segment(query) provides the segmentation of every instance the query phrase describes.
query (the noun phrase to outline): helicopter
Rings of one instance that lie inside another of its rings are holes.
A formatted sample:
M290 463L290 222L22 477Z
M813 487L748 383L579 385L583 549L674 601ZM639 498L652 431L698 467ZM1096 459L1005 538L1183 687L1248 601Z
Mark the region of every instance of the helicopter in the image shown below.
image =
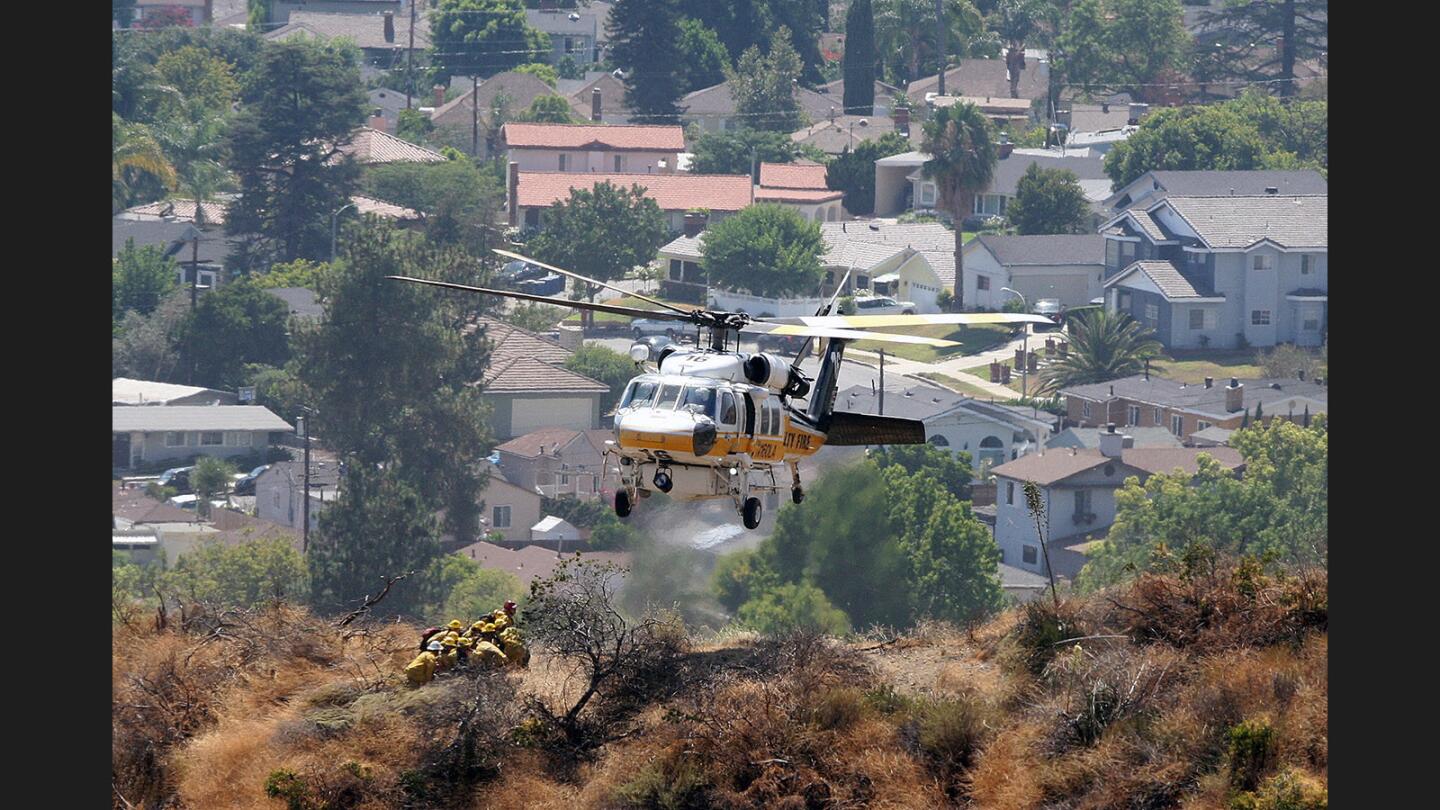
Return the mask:
M661 308L657 310L603 303L565 300L528 293L401 276L388 279L585 310L684 323L709 332L708 345L663 347L649 369L650 348L637 342L629 352L641 372L627 384L614 412L614 438L604 442L605 479L615 485L614 510L618 517L627 518L639 502L658 491L682 501L731 500L746 529L758 528L762 515L761 496L780 492L779 467L788 471L792 502L799 505L805 498L799 463L824 447L926 443L924 424L918 420L833 410L845 345L858 340L950 347L957 341L870 330L938 324L1003 324L1054 323L1046 316L1016 313L960 313L850 316L830 314L849 277L848 271L829 300L813 316L755 317L743 312L683 308L503 249L492 249L496 254L636 298ZM739 350L740 335L801 336L806 340L792 361L770 352L747 353ZM819 339L820 366L813 380L799 366Z

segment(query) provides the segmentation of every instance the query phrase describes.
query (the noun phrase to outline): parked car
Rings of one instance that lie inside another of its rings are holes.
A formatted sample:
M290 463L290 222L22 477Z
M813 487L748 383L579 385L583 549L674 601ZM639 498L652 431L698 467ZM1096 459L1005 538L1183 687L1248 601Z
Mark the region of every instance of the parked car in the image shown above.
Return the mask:
M915 314L917 310L914 302L899 302L892 298L885 296L855 297L856 315L907 314Z
M506 264L496 276L496 281L504 285L513 285L519 282L543 278L550 272L542 268L519 260L515 260Z
M191 486L189 478L190 473L194 470L194 466L166 469L158 481L159 486L173 488L179 493L187 493L191 491Z
M256 481L260 475L270 468L268 464L257 467L249 473L238 477L234 485L232 494L239 495L255 495Z
M678 341L683 334L683 327L680 322L643 319L634 319L631 323L632 333L637 342L648 335L663 335L673 341Z
M757 346L760 351L776 351L786 354L797 354L808 339L804 336L761 334L756 337Z
M535 295L553 295L564 292L565 286L564 276L554 273L549 273L541 277L524 279L516 282L512 285L513 289Z

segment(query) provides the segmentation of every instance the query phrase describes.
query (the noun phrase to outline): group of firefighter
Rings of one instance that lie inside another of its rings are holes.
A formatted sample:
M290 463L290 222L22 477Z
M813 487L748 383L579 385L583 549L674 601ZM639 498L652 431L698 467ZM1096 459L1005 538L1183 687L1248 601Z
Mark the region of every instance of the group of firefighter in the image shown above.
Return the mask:
M446 625L428 628L422 634L419 655L406 666L405 675L410 684L419 686L430 682L437 672L463 668L500 666L510 664L526 667L529 661L529 653L514 622L515 601L506 601L503 607L483 616L467 628L456 618Z

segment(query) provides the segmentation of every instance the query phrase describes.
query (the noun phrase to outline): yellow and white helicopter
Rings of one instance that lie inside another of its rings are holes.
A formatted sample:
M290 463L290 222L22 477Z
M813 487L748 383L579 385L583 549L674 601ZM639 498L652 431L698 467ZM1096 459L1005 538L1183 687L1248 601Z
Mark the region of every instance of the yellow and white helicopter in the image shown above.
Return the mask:
M646 301L664 309L660 311L603 303L563 300L538 295L399 276L390 279L587 310L686 323L710 331L708 347L668 346L661 351L652 369L644 366L650 348L637 343L629 353L643 372L628 383L614 414L614 439L605 441L606 477L615 483L614 510L626 518L639 500L658 490L680 500L730 499L749 530L760 525L761 494L778 493L776 467L788 466L793 503L804 500L798 462L826 446L922 444L926 439L922 421L833 410L839 372L846 342L864 340L944 346L959 345L948 340L867 330L939 324L1054 323L1044 315L1001 313L965 313L839 316L829 315L846 280L814 317L754 317L742 312L685 309L499 248L494 253ZM738 352L740 334L807 337L793 362L771 353ZM813 381L799 367L816 338L825 339L819 369Z

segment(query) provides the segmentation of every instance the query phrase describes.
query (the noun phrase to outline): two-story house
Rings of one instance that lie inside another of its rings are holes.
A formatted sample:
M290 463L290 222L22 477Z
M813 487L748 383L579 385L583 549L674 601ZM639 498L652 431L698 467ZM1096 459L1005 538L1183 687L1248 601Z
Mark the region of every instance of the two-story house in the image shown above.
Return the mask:
M972 214L978 216L1005 216L1010 202L1015 198L1020 180L1032 164L1044 169L1065 169L1073 171L1094 213L1103 211L1101 204L1110 194L1110 182L1105 172L1102 157L1087 150L1021 149L1002 143L990 185L974 197ZM927 176L924 166L932 157L925 152L913 151L878 159L875 165L875 216L893 216L908 210L932 210L941 206L939 190L934 178Z
M1104 240L1099 234L1011 235L984 234L969 241L962 250L964 261L964 300L969 308L999 310L1007 300L1015 297L1004 288L1017 290L1031 307L1043 299L1056 299L1066 308L1086 305L1103 294Z
M1190 170L1151 170L1116 190L1102 203L1114 215L1125 209L1139 206L1148 207L1165 196L1252 196L1265 194L1267 188L1274 188L1281 196L1328 194L1327 180L1315 170Z
M499 459L498 467L506 480L526 490L548 497L572 496L580 499L593 500L600 498L603 473L603 449L605 440L613 437L611 431L602 429L588 430L556 427L538 429L500 444L496 449Z
M1149 374L1138 374L1106 382L1072 386L1058 392L1066 401L1066 423L1083 427L1099 427L1112 423L1127 427L1164 428L1188 444L1195 434L1215 427L1231 430L1241 427L1258 409L1264 420L1279 418L1302 423L1306 415L1313 416L1328 412L1328 389L1322 380L1289 378L1230 380L1228 385L1215 385L1213 378L1205 378L1204 384L1188 384Z
M993 470L997 486L995 536L1004 564L1043 574L1047 573L1034 519L1029 512L1023 486L1028 482L1036 484L1045 513L1040 526L1045 528L1050 566L1056 576L1073 578L1087 561L1087 552L1107 533L1116 516L1115 492L1129 476L1136 476L1143 483L1152 474L1179 470L1193 475L1198 469L1198 456L1205 452L1231 471L1243 470L1243 460L1238 451L1228 447L1196 448L1126 448L1124 434L1110 430L1101 435L1100 447L1059 449L1025 455Z
M1328 326L1328 196L1287 196L1269 193L1255 196L1164 197L1150 206L1128 208L1101 227L1106 240L1106 307L1109 312L1126 312L1156 333L1156 338L1167 348L1248 348L1290 343L1302 346L1320 346Z
M276 462L256 479L255 502L257 517L287 527L304 530L306 480L304 462ZM310 465L309 488L309 522L311 531L319 528L319 515L339 498L341 474L338 463L313 458Z
M600 32L599 17L588 9L541 8L525 10L527 25L548 34L551 44L551 52L544 61L555 64L567 55L582 68L597 61L597 40Z
M684 133L680 126L612 125L576 125L508 122L501 129L501 148L506 151L508 161L524 172L615 173L656 174L674 171L680 154L685 151Z

